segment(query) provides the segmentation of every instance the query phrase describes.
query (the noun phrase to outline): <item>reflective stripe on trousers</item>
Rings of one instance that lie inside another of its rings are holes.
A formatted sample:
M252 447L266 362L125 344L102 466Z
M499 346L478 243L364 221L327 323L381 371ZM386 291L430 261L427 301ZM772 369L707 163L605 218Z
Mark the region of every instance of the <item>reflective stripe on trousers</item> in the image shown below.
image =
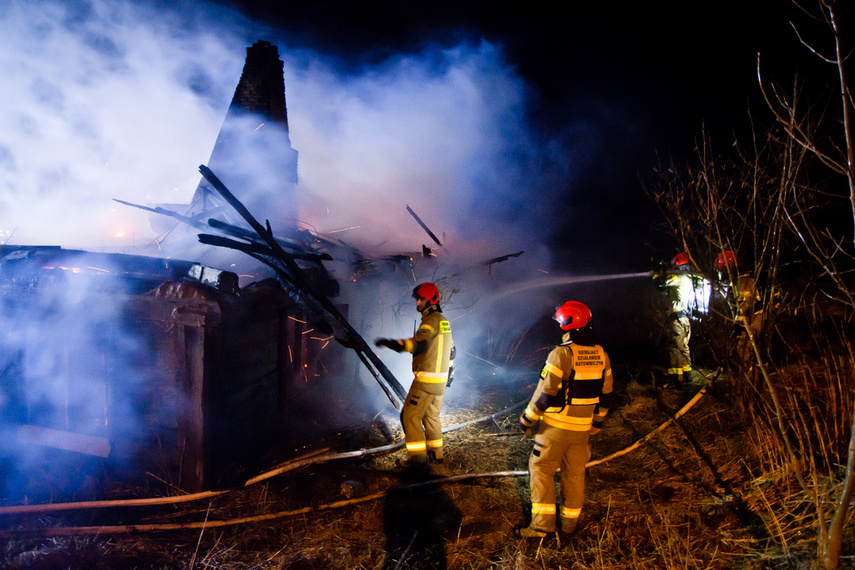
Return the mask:
M408 458L415 456L426 456L429 449L434 459L443 459L442 447L443 443L441 423L439 417L443 399L443 394L432 394L422 389L414 382L409 391L401 415L401 421L404 431Z
M668 374L674 374L681 375L692 370L689 344L691 333L691 324L688 317L681 317L672 321L670 333L671 339L671 345L669 349L669 363Z
M542 422L538 433L535 437L535 446L529 461L532 508L531 528L547 532L554 532L556 528L556 501L554 477L557 470L561 469L560 483L562 524L565 529L568 525L574 528L582 509L584 494L585 465L590 458L589 432L575 432L554 427Z

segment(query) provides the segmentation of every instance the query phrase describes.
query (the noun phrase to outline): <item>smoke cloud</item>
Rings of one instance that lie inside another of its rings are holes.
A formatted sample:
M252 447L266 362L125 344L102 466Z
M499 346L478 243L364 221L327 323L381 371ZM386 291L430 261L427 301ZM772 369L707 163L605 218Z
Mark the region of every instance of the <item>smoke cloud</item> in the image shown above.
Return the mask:
M7 87L0 96L4 112L0 120L0 228L14 244L57 244L67 247L125 249L143 246L155 237L144 214L111 202L114 197L137 203L187 203L200 178L196 166L206 164L242 68L245 49L261 35L279 45L284 62L292 145L300 152L300 219L320 231L360 226L344 237L370 245L396 239L395 247L417 247L423 236L404 209L408 202L440 234L462 243L491 241L496 254L503 253L501 235L512 234L505 242L531 242L530 222L550 223L539 197L544 157L525 122L526 85L503 60L501 47L485 43L448 48L432 47L354 72L340 73L337 63L308 50L292 48L266 30L221 7L198 3L183 9L126 2L9 2L0 9L1 67Z
M5 83L0 102L0 242L181 257L186 251L172 249L151 226L148 214L113 202L113 197L137 204L188 203L200 179L197 166L207 163L242 70L247 46L262 38L278 46L283 60L291 144L299 153L299 182L295 189L293 217L299 225L329 239L342 240L374 260L397 254L412 254L414 262L375 264L386 269L373 275L357 275L345 259L330 264L335 277L343 281L341 302L349 304L353 324L366 338L411 336L418 316L409 295L416 282L436 281L444 295L443 304L462 354L493 356L480 349L488 342L508 348L522 331L565 299L552 287L508 297L514 282L530 283L553 272L546 240L565 218L554 184L571 185L576 173L564 143L546 140L527 122L530 89L504 57L502 46L484 41L429 47L356 68L305 46L289 45L285 34L248 20L223 6L198 2L172 4L98 0L28 2L15 0L0 5L0 69ZM410 379L408 358L382 355L405 386ZM407 211L408 204L442 241L436 245ZM278 158L274 155L246 157L260 165ZM487 260L522 251L523 255L487 265ZM430 247L434 255L421 258L422 245ZM254 211L259 219L284 216ZM578 132L562 140L579 141Z
M199 180L197 165L206 164L241 71L246 47L261 37L279 46L284 61L291 141L300 154L296 219L320 234L354 227L334 235L372 256L419 251L426 242L443 261L453 261L451 274L494 257L525 250L525 256L504 262L528 280L550 269L547 251L540 243L561 220L548 187L556 175L569 176L573 172L561 159L562 151L542 142L526 122L528 87L504 59L501 46L482 41L449 47L431 46L355 70L303 46L289 46L277 33L220 6L198 3L181 7L123 2L10 2L0 9L3 48L0 68L12 89L4 89L0 99L4 112L0 120L0 228L9 244L44 244L158 254L147 214L118 204L112 198L138 203L188 203ZM436 247L405 209L409 204L443 241L443 248ZM260 162L276 158L258 156Z
M69 247L122 249L151 240L146 216L111 202L112 197L126 197L142 203L186 201L199 181L196 167L207 159L240 72L243 43L235 34L221 35L216 11L193 14L130 2L27 2L14 0L0 5L0 63L5 87L0 94L0 187L0 228L9 244L54 244Z
M361 224L356 234L367 243L396 238L404 245L418 246L427 237L413 222L403 205L409 204L427 220L432 229L462 243L492 241L497 251L516 238L531 242L531 237L522 235L538 213L537 176L530 176L537 160L534 141L525 124L525 85L502 60L501 49L486 42L398 57L360 75L342 77L304 53L298 61L288 60L288 79L292 137L301 154L300 165L301 188L319 202L313 222L330 229ZM512 232L507 241L499 236L505 231Z

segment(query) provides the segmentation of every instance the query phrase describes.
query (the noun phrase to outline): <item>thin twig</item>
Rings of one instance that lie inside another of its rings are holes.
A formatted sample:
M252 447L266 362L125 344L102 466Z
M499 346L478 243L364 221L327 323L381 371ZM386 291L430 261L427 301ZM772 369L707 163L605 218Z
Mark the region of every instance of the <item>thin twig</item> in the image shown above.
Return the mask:
M195 560L198 552L205 529L205 524L207 523L210 511L211 506L211 502L209 502L202 528L200 531L196 547L190 561L189 566L190 570L192 570L195 564Z
M416 539L419 530L415 530L407 546L404 551L399 558L393 570L397 570L402 567L402 565L410 551Z

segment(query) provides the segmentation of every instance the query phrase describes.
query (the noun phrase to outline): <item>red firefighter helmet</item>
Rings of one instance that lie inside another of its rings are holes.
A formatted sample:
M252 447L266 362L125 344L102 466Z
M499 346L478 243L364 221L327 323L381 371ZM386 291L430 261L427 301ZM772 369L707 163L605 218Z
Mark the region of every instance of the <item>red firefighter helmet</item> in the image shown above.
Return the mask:
M686 252L679 252L671 261L671 265L676 268L688 268L689 264L689 258Z
M720 272L724 272L730 268L735 268L736 262L735 254L729 250L718 253L715 259L715 269Z
M576 301L569 301L557 308L553 318L559 323L561 329L565 331L582 328L590 324L592 316L589 308L583 303Z
M427 282L416 286L413 290L412 296L416 299L423 298L427 300L429 305L435 305L440 301L439 289L432 283Z

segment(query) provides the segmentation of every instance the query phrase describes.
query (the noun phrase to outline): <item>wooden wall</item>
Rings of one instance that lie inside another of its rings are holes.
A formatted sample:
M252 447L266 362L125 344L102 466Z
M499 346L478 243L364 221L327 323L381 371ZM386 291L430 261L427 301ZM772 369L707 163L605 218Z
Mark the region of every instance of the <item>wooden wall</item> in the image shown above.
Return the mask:
M224 474L231 466L248 462L289 430L284 403L318 374L319 350L330 340L318 338L292 301L273 283L260 284L233 295L190 281L164 283L152 293L138 296L91 291L83 303L59 316L54 312L26 324L31 338L22 340L20 354L11 358L16 364L5 369L1 387L9 399L4 406L4 421L17 426L21 446L101 457L112 476L138 480L150 473L167 483L190 493L224 484ZM48 348L38 331L57 327L57 321L84 322L95 309L109 305L123 308L103 318L120 320L123 336L105 332L115 323L103 322L104 334L95 332L95 340L84 351L73 335L54 334ZM40 293L30 290L15 293L33 301ZM38 396L49 389L50 399Z

